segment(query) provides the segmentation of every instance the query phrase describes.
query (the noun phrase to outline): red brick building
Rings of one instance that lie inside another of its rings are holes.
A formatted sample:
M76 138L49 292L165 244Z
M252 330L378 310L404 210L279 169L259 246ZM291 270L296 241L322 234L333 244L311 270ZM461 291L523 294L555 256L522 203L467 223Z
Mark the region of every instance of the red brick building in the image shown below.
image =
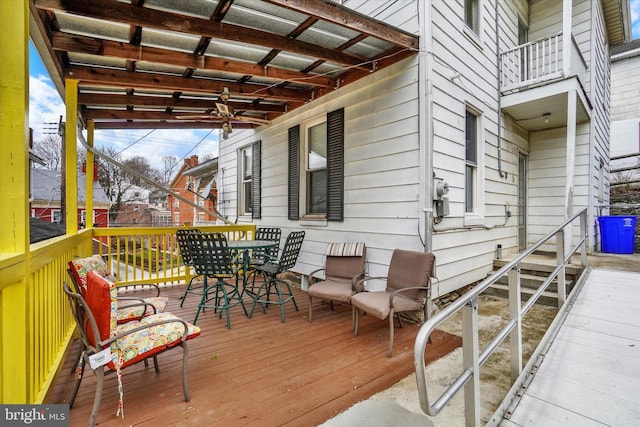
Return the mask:
M200 164L197 154L185 159L182 166L170 184L171 190L183 197L211 211L215 212L217 208L217 194L216 179L218 167L218 158L213 159ZM195 208L170 195L168 195L168 207L174 225L182 225L186 223L193 225L215 224L217 220L215 216Z

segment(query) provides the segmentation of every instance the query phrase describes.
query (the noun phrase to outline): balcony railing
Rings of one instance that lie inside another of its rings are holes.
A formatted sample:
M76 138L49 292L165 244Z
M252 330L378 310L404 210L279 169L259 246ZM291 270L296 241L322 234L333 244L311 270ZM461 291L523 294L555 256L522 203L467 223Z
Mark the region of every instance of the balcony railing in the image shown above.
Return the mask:
M146 227L142 228L102 228L86 229L75 235L66 235L31 245L29 253L0 257L0 304L2 320L0 324L0 347L4 374L11 371L12 375L3 375L0 390L0 401L4 403L42 403L64 358L65 353L74 333L75 327L62 286L63 281L69 281L66 273L67 263L75 257L85 257L96 253L105 256L117 277L116 286L156 283L161 286L183 283L189 278L190 271L182 264L175 238L175 231L180 227L167 227L159 228ZM221 231L230 239L254 239L256 225L220 225L197 227L203 231Z
M503 94L572 76L578 76L581 82L585 82L586 72L586 63L575 40L572 35L571 51L566 59L563 50L563 33L559 32L544 38L521 45L503 52L501 56L501 90ZM568 74L565 74L564 61L568 62Z

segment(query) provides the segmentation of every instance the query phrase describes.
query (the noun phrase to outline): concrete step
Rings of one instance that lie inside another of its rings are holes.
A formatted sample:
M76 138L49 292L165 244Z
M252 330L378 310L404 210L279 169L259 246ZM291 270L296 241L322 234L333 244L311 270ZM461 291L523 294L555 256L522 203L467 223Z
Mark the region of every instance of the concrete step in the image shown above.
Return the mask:
M549 275L557 266L555 258L555 254L535 254L520 264L521 291L522 299L525 302L532 294L536 292ZM554 279L539 299L537 303L545 305L557 306L557 279ZM505 275L487 290L486 293L504 298L508 297L508 276ZM581 271L581 266L578 264L568 264L565 268L565 273L567 292L570 292L577 277ZM510 259L496 259L494 262L494 271L498 270L511 261Z
M521 273L520 277L521 287L536 290L540 287L548 275L548 274L543 275L545 276L534 274L523 274ZM550 284L546 291L553 292L557 292L557 279L554 279ZM508 286L508 276L504 275L496 283L503 285Z
M555 269L557 265L553 262L524 261L520 264L521 274L542 275L545 277ZM574 278L581 273L581 265L567 264L565 271L566 275ZM494 265L494 270L498 270L512 260L507 259L495 259L493 263Z
M506 285L495 283L484 291L483 294L504 298L508 298L508 285ZM557 292L544 291L535 304L557 307L558 301ZM522 287L521 290L521 299L524 303L537 291L534 289Z

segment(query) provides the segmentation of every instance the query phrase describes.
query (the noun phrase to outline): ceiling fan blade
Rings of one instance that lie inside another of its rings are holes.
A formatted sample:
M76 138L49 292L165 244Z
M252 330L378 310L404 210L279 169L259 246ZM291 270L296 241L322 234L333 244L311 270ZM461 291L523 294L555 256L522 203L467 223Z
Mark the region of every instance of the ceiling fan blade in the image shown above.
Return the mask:
M233 120L247 122L255 124L264 125L268 125L272 122L269 120L254 117L242 116L235 116L231 119Z

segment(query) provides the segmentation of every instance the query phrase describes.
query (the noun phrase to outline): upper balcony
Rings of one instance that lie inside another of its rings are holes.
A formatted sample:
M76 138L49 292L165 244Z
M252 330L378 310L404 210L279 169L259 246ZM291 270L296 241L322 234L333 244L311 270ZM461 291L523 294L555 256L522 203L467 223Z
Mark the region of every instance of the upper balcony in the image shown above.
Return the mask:
M520 91L559 80L575 76L582 82L586 82L587 65L572 34L571 37L571 48L566 56L563 50L563 33L559 32L544 38L517 46L501 53L501 93L505 95Z
M577 122L583 122L589 119L588 96L585 90L588 77L587 70L587 63L582 55L574 37L570 34L570 40L564 40L565 33L559 32L524 44L502 52L500 56L501 108L528 131L567 125L567 93L571 90L577 90L580 101L577 107Z

